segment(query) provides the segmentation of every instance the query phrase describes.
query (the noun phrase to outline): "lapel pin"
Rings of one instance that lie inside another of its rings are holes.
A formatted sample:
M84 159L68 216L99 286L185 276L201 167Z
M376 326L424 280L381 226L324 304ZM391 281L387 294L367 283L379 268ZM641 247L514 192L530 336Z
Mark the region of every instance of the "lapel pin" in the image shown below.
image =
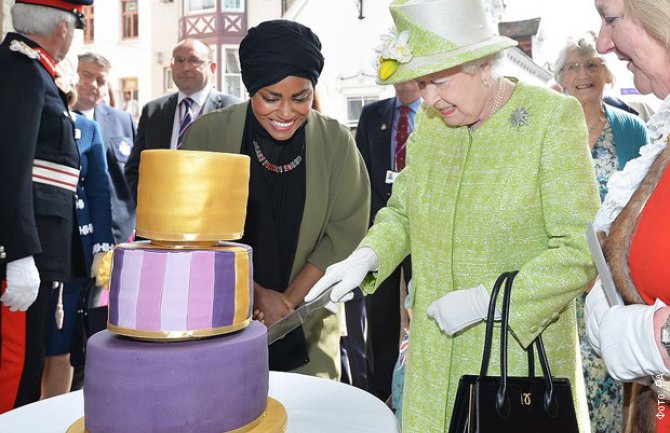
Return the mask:
M383 123L380 128L382 130L380 131L385 131L387 129L387 125L384 123Z

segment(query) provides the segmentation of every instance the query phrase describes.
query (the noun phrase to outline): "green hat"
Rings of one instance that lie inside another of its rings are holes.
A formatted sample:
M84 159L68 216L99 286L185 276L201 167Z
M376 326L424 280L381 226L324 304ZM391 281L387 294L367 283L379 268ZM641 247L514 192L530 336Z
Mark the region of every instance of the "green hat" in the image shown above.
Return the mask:
M518 44L512 39L495 34L486 13L482 0L393 0L390 7L396 30L393 34L381 36L383 43L376 50L379 55L379 68L377 83L382 85L402 82L447 69L496 53Z

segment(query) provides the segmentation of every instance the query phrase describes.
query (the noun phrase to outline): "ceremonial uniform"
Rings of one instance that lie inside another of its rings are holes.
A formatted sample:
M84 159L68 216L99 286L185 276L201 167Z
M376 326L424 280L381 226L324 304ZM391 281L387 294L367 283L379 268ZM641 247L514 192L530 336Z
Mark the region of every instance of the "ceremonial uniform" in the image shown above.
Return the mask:
M81 250L75 223L75 192L79 176L79 157L74 134L74 126L67 107L66 98L54 83L55 65L53 59L33 41L17 33L9 33L0 46L0 199L2 209L0 216L0 277L2 281L2 293L6 288L6 264L33 255L40 277L41 283L37 299L26 312L11 312L3 305L0 310L0 413L39 399L41 371L44 358L45 330L50 291L55 281L66 281L79 274Z

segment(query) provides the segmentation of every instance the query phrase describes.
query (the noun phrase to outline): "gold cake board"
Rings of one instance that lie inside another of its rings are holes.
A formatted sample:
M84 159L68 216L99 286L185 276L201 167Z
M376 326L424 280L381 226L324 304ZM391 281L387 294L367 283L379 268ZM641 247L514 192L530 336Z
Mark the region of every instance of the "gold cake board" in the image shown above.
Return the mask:
M278 401L268 396L266 409L261 417L244 426L234 430L220 433L283 433L286 431L287 417L287 412L283 405ZM86 430L84 416L77 420L67 429L66 433L91 433Z

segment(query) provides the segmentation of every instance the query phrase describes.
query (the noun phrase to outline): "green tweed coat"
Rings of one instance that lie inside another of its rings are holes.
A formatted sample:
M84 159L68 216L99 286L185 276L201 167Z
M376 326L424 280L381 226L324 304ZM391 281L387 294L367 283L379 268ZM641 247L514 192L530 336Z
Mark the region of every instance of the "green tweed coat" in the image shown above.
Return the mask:
M306 127L306 198L291 275L291 281L308 262L325 272L326 267L347 257L364 236L368 227L369 215L370 186L366 168L350 132L335 120L310 110ZM204 115L189 128L182 149L240 153L248 101ZM339 330L339 318L324 308L309 316L303 325L307 342L309 363L293 371L299 373L336 379L340 377Z
M416 118L414 130L407 147L408 164L395 182L389 204L378 213L374 225L359 246L372 247L379 256L379 271L368 276L363 288L366 293L372 293L408 253L412 253L414 298L403 407L403 431L415 433L447 432L460 375L480 373L485 324L480 323L453 337L443 334L426 313L428 305L451 291L470 288L482 284L490 291L496 278L504 271L520 270L512 291L510 327L514 336L509 342L510 375L527 375L527 358L523 350L542 332L553 376L567 377L571 380L581 433L590 432L576 328L575 299L595 275L584 233L600 205L587 140L588 134L579 102L555 92L518 83L512 97L504 107L473 133L467 127L449 128L435 111L423 105ZM499 352L495 349L488 374L499 374Z

